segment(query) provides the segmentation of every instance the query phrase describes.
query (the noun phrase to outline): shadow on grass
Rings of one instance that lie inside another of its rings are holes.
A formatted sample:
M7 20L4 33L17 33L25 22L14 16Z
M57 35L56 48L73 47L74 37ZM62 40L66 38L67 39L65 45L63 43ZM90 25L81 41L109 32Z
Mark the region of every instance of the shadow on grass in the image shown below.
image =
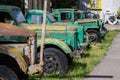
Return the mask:
M62 80L67 80L71 79L74 80L71 78L77 78L84 77L82 75L78 74L74 75L68 75L61 77L55 76L57 75L45 76L45 78L49 79L50 78Z

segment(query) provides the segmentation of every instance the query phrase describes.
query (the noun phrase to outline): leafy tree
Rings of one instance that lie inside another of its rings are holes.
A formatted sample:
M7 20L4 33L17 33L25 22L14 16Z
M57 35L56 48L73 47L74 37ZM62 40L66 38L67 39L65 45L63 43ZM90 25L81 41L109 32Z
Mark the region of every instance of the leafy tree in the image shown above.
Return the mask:
M24 13L24 0L0 0L0 4L5 5L9 5L16 6L22 9Z
M51 0L52 4L52 8L71 8L75 7L75 4L76 0Z

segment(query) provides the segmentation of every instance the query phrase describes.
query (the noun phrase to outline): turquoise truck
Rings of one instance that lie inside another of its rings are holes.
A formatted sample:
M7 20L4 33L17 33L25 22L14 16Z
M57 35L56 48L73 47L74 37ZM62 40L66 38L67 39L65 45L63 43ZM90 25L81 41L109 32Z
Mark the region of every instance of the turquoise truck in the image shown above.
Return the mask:
M103 37L104 39L104 37L107 32L106 27L105 29L104 24L102 20L100 19L87 19L83 17L85 17L84 12L79 10L66 8L61 8L63 9L53 9L53 14L55 17L58 23L59 22L72 22L73 24L77 24L81 25L76 28L78 28L82 26L84 27L84 31L88 33L90 35L90 39L93 41L98 42L100 42Z
M83 31L83 27L82 27L79 29L76 28L75 25L69 24L71 25L55 25L50 24L46 25L46 31L45 48L44 52L46 53L45 58L45 71L46 73L50 73L55 72L60 75L64 75L68 70L69 65L72 61L72 57L76 56L80 56L87 47L88 46L90 45L89 37L87 35L85 36ZM20 27L27 29L32 30L36 32L37 32L37 53L39 53L39 49L40 49L41 42L40 38L41 38L42 25L40 24L30 24L27 22L26 21L20 8L14 6L0 5L0 14L3 16L0 16L0 22L6 23L19 26ZM36 21L36 20L41 22L43 17L38 17L35 15L32 16L37 18L38 19L32 18L35 19L33 22ZM39 62L39 56L37 59L38 61L35 63ZM50 16L49 14L48 16Z
M51 25L50 29L51 27L51 30L57 32L57 28L58 30L59 32L59 29L63 28L63 25L65 28L65 25L68 32L73 32L71 31L76 29L76 32L78 36L76 37L80 43L80 45L78 45L82 48L81 49L83 48L84 49L88 46L90 45L89 35L88 34L84 32L83 27L82 25L80 28L75 28L79 26L78 24L70 24L72 23L68 24L67 24L63 22L60 23L56 22L55 18L50 14L52 13L47 12L47 18L46 22L50 27ZM25 17L28 24L42 24L42 21L44 12L41 10L30 10L26 12L26 16ZM49 37L54 37L52 36L48 35L50 36L46 36ZM56 38L55 35L54 38ZM53 29L55 29L56 27L56 30ZM58 39L60 39L59 37Z
M69 45L73 52L77 50L78 48L80 51L80 53L83 53L84 50L89 47L91 42L89 38L89 35L88 34L84 32L83 27L82 25L80 28L75 28L79 26L78 24L67 24L63 22L62 24L62 22L60 23L56 22L55 18L50 14L52 13L47 12L47 18L46 22L48 26L49 24L49 29L47 29L48 34L47 32L46 37L50 38L54 38L61 39L61 40L66 38L65 37L69 38L70 40L65 41L66 44ZM43 20L43 16L44 12L41 10L30 10L26 12L26 16L25 16L27 23L32 25L34 24L41 25L43 21L41 20ZM64 33L63 35L63 31L59 29L63 29L63 27L66 28ZM67 31L67 33L69 34L65 35ZM73 40L72 38L74 38L74 42ZM72 42L72 43L71 45L71 40ZM71 36L74 35L73 37ZM80 54L75 54L78 55ZM49 32L50 30L50 34ZM61 34L61 38L60 36Z

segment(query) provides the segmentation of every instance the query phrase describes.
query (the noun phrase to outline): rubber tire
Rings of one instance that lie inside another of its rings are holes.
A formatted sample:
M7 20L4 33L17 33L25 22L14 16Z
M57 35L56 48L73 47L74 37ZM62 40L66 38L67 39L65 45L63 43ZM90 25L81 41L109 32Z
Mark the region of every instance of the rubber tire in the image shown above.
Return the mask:
M114 16L110 16L108 19L108 23L111 25L113 25L117 24L118 21L116 17ZM112 20L112 21L111 22L111 20Z
M56 71L60 73L58 73L59 76L63 76L68 70L68 62L67 58L64 54L64 53L57 49L53 48L46 48L44 51L44 57L51 57L56 60L57 64L56 63L57 67ZM46 64L47 64L45 59L47 58L44 58L45 62L46 63L45 65L46 67ZM49 73L49 72L46 73L48 73L50 74L51 73L53 73L51 72ZM48 62L51 61L50 59Z
M3 65L0 65L0 78L2 78L5 80L18 80L17 75L9 68ZM6 79L4 79L4 78L5 78Z
M87 33L88 33L90 37L90 40L91 38L91 34L90 36L91 32L93 35L94 33L96 37L95 40L92 40L90 41L94 42L101 42L101 37L99 32L95 30L88 30Z

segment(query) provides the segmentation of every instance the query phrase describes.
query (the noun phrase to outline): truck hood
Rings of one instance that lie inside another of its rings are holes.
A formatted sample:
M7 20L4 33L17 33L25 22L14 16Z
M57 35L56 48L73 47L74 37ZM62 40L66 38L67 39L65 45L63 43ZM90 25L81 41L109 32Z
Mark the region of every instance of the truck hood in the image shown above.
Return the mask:
M1 23L0 21L0 36L35 36L36 34L36 32L29 30L21 28L17 26L14 26L9 24Z
M80 20L74 21L80 24L89 23L93 23L97 21L97 19L82 19L84 20Z
M74 31L76 28L72 26L61 25L57 25L49 24L50 25L46 25L46 31L63 31L70 30L72 27L72 29L75 28ZM22 27L23 26L28 29L30 30L37 31L39 30L40 32L42 29L42 24L34 24L22 23Z
M55 22L51 24L55 25L59 25L64 26L68 24L68 22ZM72 22L71 23L72 25Z

